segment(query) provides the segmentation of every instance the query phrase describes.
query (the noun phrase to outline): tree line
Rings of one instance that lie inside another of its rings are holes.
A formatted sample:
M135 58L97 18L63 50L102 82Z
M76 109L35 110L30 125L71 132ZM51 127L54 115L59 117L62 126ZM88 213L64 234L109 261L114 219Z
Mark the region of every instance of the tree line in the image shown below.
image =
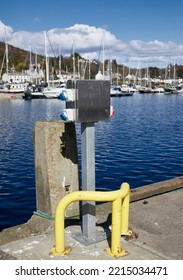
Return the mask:
M101 61L94 60L90 61L90 62L81 57L81 55L75 52L76 53L69 55L71 56L51 57L49 58L49 62L50 72L54 73L55 79L59 72L59 61L61 58L61 68L62 72L66 72L71 73L75 70L76 72L85 70L85 78L94 78L98 70L102 70L103 67ZM21 72L30 68L30 52L24 50L10 45L8 46L9 66L9 71ZM153 67L148 67L148 76L152 78L163 78L161 79L170 78L183 78L183 65L173 65L171 64L167 66L167 69L163 68ZM122 64L118 64L115 59L110 62L110 71L113 73L120 73L121 79L126 77L129 73L132 75L141 75L141 77L145 77L147 70L146 68L136 69L138 68L130 68L130 70L128 66ZM31 61L32 67L36 67L35 63L39 64L41 69L45 70L46 66L45 61L45 55L37 55L32 52L31 55ZM6 68L5 47L3 42L0 42L0 67L2 70L2 74L6 72ZM106 59L104 63L104 69L107 71L109 63L109 60ZM73 63L73 58L75 62L75 66Z

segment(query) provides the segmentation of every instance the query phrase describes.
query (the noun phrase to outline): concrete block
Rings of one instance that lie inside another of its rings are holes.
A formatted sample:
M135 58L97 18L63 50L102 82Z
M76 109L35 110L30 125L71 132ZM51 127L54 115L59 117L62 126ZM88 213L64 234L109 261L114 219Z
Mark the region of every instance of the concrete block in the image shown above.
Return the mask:
M75 123L65 123L61 121L37 121L35 125L34 134L34 150L35 166L36 188L36 203L37 209L50 215L54 216L57 204L68 193L79 190L78 159L76 138ZM66 212L67 216L77 215L79 212L79 203L75 202L69 206Z

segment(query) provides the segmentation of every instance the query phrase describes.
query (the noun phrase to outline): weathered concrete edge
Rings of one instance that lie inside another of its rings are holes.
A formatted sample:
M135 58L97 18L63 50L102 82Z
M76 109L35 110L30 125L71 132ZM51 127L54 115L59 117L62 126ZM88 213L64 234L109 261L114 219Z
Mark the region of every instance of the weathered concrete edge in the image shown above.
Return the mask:
M172 179L164 181L163 181L156 183L147 185L137 188L131 189L131 195L130 202L133 202L147 198L157 195L159 195L168 192L183 188L183 177L177 177Z
M0 246L14 241L26 238L26 237L39 235L49 229L53 228L54 226L54 222L38 216L36 215L32 215L30 219L26 223L18 225L5 229L0 232Z
M38 235L42 233L50 228L50 229L54 227L54 221L49 221L43 218L33 215L27 223L8 228L0 232L0 246L11 242L17 240L19 240L32 235ZM172 179L152 184L132 189L131 192L131 196L130 203L140 200L151 197L156 195L160 195L164 193L174 191L183 188L183 177L177 177ZM103 204L97 205L97 212L100 216L105 215L111 211L111 203L105 203Z
M179 189L183 189L183 177L178 177L171 179L152 184L146 185L132 189L131 188L130 197L130 203L133 203L140 200L147 199L151 197L163 194L168 192L175 191ZM105 202L107 203L104 203L97 205L97 214L101 216L106 216L106 214L111 212L111 203L109 202Z

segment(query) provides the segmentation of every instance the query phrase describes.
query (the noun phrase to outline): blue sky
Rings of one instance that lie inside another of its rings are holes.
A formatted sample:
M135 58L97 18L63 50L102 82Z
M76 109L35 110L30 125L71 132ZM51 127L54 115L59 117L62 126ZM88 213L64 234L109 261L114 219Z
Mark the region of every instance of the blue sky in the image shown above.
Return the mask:
M110 1L74 1L72 0L68 1L56 0L47 2L35 0L28 1L18 0L9 0L7 8L7 2L3 1L0 7L0 40L4 42L4 29L6 29L7 43L26 49L30 48L35 48L37 52L43 52L44 48L44 38L43 33L45 29L54 48L54 52L58 53L58 45L60 44L64 54L69 54L73 44L75 44L75 50L86 57L97 56L103 39L105 48L105 56L114 59L116 58L119 63L130 61L145 62L151 63L156 62L158 64L173 60L179 63L183 63L183 35L182 29L183 23L182 19L183 1L181 0L172 1L168 0L159 0L147 1L149 0L129 1L118 0ZM60 33L60 39L57 38Z

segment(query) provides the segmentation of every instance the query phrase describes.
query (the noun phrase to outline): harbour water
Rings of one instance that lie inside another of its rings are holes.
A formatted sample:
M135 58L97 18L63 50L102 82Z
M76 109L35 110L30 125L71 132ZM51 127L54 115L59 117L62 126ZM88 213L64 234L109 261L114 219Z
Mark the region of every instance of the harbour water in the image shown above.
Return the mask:
M108 121L96 123L95 129L96 161L96 189L113 190L119 188L122 182L126 181L133 188L169 179L183 175L183 94L168 95L160 94L134 94L133 96L125 97L117 97L111 98L111 103L115 109L115 116ZM60 114L64 105L60 100L36 100L26 101L22 99L12 99L10 100L0 100L0 230L8 227L26 222L36 209L35 196L34 158L33 149L33 128L37 120L60 120ZM80 125L76 123L79 156L80 158Z

